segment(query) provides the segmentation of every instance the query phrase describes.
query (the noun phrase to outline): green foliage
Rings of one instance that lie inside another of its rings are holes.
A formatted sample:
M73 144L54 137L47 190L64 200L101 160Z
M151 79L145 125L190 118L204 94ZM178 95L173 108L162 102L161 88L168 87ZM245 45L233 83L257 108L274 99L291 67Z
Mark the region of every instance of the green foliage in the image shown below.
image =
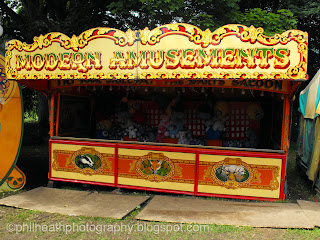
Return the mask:
M5 38L15 38L29 43L33 41L33 37L50 32L61 32L69 36L78 35L85 30L95 27L111 27L126 31L128 29L143 29L147 27L151 29L164 24L176 22L183 22L192 24L204 30L208 28L212 31L226 24L238 23L250 26L261 27L265 29L264 35L271 35L295 28L309 32L309 70L311 66L311 77L315 73L320 64L320 13L319 0L285 0L281 1L249 0L187 0L121 0L117 1L91 0L40 0L1 0L0 5L0 12L3 16Z
M288 4L288 6L287 6L297 17L302 18L307 18L311 16L312 15L319 15L320 11L320 7L319 0L287 0Z
M286 230L288 235L290 236L291 235L299 237L302 239L308 239L312 240L315 239L319 239L320 235L320 229L318 228L316 228L312 230L304 229L288 229Z
M29 88L23 87L22 90L23 101L24 113L24 118L25 122L34 122L38 120L38 113L37 102L38 104L37 97L37 93Z
M156 15L160 13L164 13L169 14L179 10L184 6L184 0L160 0L162 1L154 0L140 0L140 1L143 5L142 4L142 9L145 9L151 13L149 14Z
M296 28L297 24L297 17L293 13L303 16L319 11L319 7L316 1L309 1L304 5L302 0L285 0L283 6L290 7L294 11L278 8L282 6L273 2L258 1L222 0L211 0L207 1L201 0L197 1L193 0L188 1L180 0L148 0L112 1L94 0L90 1L82 0L59 0L55 1L45 0L41 1L33 0L13 0L0 3L0 7L5 6L10 9L15 11L4 10L4 15L7 34L13 37L27 41L32 41L34 36L53 31L57 31L62 32L68 35L78 34L90 28L100 26L107 26L125 30L129 28L136 29L142 29L146 27L153 28L160 25L173 22L184 22L193 24L204 30L208 28L212 31L223 25L233 23L241 23L245 25L252 25L265 28L266 33L271 35L282 32L288 29ZM303 6L303 11L298 10Z
M281 33L287 30L291 29L295 29L297 25L297 19L290 10L283 9L279 10L275 13L266 11L259 8L255 8L247 11L241 16L239 16L239 23L241 23L248 26L253 25L256 27L261 27L265 30L264 34L272 36L277 33Z
M320 45L320 7L319 0L284 0L280 1L250 0L240 0L239 5L241 12L246 14L248 12L252 9L258 8L264 10L266 14L270 12L271 13L276 13L277 15L279 9L285 9L290 10L293 15L294 19L296 20L296 24L292 24L291 20L286 28L287 20L293 19L290 14L286 20L285 15L281 18L283 22L279 21L275 24L281 24L278 26L283 26L277 30L293 28L291 27L294 26L299 30L306 31L309 35L309 42L308 49L309 47L308 60L308 73L311 79L315 75L320 65L320 51L319 53ZM276 30L272 26L269 32L269 28L266 28L266 34L273 34ZM246 23L248 24L248 22L243 21L244 19L239 18L239 22ZM257 27L259 23L252 21L253 24Z
M196 1L192 3L191 23L199 27L204 30L208 27L212 32L217 28L226 24L237 23L237 17L239 14L239 0L223 0L217 1L212 0L208 1L204 1L196 2Z

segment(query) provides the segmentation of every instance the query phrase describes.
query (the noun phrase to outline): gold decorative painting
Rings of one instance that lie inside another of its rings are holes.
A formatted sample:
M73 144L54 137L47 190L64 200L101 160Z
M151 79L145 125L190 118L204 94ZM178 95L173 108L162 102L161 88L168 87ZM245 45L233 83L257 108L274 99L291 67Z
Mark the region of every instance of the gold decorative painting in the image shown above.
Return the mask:
M181 23L162 25L152 30L147 29L124 32L113 28L95 28L88 30L77 36L69 37L61 33L50 33L34 38L34 44L27 44L14 39L7 43L6 62L6 72L7 78L20 80L31 79L128 79L193 79L197 80L206 79L272 79L279 80L290 79L307 80L308 33L297 30L291 30L272 36L264 36L262 28L249 27L237 24L225 25L212 32L208 29L204 31L192 25Z

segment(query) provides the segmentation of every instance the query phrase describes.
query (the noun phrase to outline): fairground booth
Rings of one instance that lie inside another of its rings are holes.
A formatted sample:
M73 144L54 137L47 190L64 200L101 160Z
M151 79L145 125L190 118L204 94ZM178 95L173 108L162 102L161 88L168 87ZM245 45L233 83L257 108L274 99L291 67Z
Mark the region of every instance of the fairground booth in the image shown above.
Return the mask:
M263 29L238 25L226 25L212 32L208 30L204 31L194 26L186 24L167 24L151 30L147 28L136 31L128 30L124 32L111 28L94 28L72 37L56 32L36 37L31 45L13 39L7 44L6 59L6 77L30 88L43 92L48 96L50 108L49 181L74 182L132 189L204 196L268 200L284 199L287 155L289 140L291 101L297 87L301 81L307 80L307 65L308 35L304 31L292 30L271 37L263 35Z

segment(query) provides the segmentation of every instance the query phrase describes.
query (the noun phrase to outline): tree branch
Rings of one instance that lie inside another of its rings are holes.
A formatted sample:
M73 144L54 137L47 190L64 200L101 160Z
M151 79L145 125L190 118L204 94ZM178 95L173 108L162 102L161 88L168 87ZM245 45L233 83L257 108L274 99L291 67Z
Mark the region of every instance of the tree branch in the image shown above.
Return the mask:
M23 24L24 22L22 18L15 12L4 3L4 0L0 0L0 8L13 19L20 24Z

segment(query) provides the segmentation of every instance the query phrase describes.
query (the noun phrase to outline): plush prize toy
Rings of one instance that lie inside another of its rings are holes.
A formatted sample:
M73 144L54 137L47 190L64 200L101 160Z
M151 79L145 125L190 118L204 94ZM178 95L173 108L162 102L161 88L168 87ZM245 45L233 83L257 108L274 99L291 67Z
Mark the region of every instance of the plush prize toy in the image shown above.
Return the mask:
M99 130L110 130L111 126L112 125L110 120L103 120L99 122L96 124L96 129Z
M96 138L99 139L108 139L109 137L109 132L106 130L97 130L96 133Z
M221 101L219 101L214 104L214 116L211 118L205 121L206 129L206 135L208 140L217 140L221 139L222 132L225 130L224 126L226 119L226 115L228 114L229 106L227 102Z
M212 129L214 123L213 119L209 119L205 121L206 131L206 135L207 139L211 139L209 140L215 139L214 131L213 128Z
M208 140L216 140L221 139L221 134L223 130L224 132L224 124L222 121L215 117L209 119L205 122L206 130L206 136Z
M247 114L251 120L260 120L264 117L264 113L262 108L260 104L258 103L250 103L252 104L248 105L247 110Z
M166 115L161 115L159 127L158 125L158 134L156 140L155 138L155 142L161 143L162 141L163 143L163 139L164 139L167 128L167 127L170 123L169 121L169 117Z
M130 113L127 111L120 111L122 112L118 112L116 115L116 122L124 128L127 128L122 126L123 125L124 123L125 125L128 120L129 118L130 120Z
M132 139L134 139L138 136L136 134L138 130L139 129L135 128L132 124L130 125L129 125L127 129L128 137Z
M133 125L133 123L131 119L127 119L123 121L119 124L124 131L125 131L130 127L128 126Z
M205 103L199 106L199 108L198 117L203 120L205 121L209 119L211 117L212 107L209 103Z
M130 100L128 101L129 111L132 117L132 119L135 123L142 124L146 122L145 114L142 107L141 108L142 102L140 101Z
M179 131L178 135L179 139L178 140L178 144L182 144L189 145L190 143L190 139L188 137L188 132L186 131Z
M113 140L123 140L123 128L122 130L121 126L117 125L113 125L110 130L109 132L109 136L108 139Z
M122 109L122 112L127 112L128 116L127 117L132 119L135 122L139 124L141 124L145 122L145 115L141 107L142 102L137 100L131 99L126 98L128 97L123 97L120 104L120 109Z
M165 136L171 138L177 138L177 137L179 130L175 124L173 123L172 123L168 125L167 130L165 133Z
M172 100L168 105L165 111L167 116L170 118L171 117L172 109L175 104L175 100Z
M170 118L173 111L174 112L183 112L184 107L183 106L181 99L181 93L178 92L178 95L173 99L171 101L167 106L165 111L167 116Z
M127 102L128 106L128 110L131 115L132 115L139 109L140 105L140 104L137 100L129 99Z
M184 114L183 112L178 112L174 111L171 113L171 117L170 119L173 125L177 128L178 132L182 130L184 126L185 123Z
M229 109L229 106L227 102L223 101L219 101L214 104L214 116L218 117L221 121L225 122L226 119L225 118L228 113Z
M178 136L177 136L180 130L181 131L183 129L184 125L184 113L182 112L175 112L175 111L170 113L171 115L170 121L167 127L167 129L165 133L165 136L171 138L178 138Z
M259 140L257 132L250 128L248 128L245 133L247 137L246 144L248 147L252 147L254 148L258 146L259 142Z
M110 131L112 125L110 120L103 120L99 122L96 125L96 138L101 139L108 139L109 135L109 131Z
M218 118L216 118L215 120L214 118L214 123L212 127L213 130L216 131L224 131L224 122Z

